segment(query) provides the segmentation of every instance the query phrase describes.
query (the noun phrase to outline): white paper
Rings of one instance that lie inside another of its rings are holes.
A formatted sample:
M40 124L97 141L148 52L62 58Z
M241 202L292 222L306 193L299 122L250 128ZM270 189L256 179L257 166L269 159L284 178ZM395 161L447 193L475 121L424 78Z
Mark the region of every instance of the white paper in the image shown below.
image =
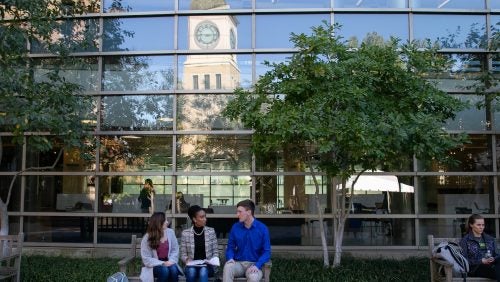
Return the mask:
M203 266L207 264L208 264L216 266L220 266L220 261L218 257L213 257L212 259L208 260L194 260L190 261L185 265L190 266Z

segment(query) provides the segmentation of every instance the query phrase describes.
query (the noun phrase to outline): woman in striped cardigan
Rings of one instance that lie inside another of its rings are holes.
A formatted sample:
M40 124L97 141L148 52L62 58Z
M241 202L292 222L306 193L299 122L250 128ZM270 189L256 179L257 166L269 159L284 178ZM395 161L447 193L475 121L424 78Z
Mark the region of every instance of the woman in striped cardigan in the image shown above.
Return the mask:
M206 226L206 213L199 205L193 205L188 210L188 215L192 222L192 227L182 231L180 251L181 253L181 259L186 265L185 271L186 281L189 282L207 282L209 277L213 277L216 269L219 263L218 245L215 230L212 228Z

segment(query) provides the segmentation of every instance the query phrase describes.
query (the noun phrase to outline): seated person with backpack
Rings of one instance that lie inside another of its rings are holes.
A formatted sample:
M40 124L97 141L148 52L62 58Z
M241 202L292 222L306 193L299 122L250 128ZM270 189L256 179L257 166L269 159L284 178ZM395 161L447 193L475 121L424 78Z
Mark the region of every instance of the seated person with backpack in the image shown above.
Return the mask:
M480 215L476 214L472 214L468 219L466 228L467 233L460 242L461 247L465 256L469 262L470 268L468 276L473 277L481 277L495 279L500 282L500 258L496 251L496 243L494 238L483 232L485 227L484 218Z

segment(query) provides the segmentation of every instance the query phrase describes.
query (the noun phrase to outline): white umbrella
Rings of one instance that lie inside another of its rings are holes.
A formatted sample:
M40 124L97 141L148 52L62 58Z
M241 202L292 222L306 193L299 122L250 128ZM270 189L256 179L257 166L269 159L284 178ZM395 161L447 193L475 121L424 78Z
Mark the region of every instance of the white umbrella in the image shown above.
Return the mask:
M354 186L355 191L373 191L396 192L401 192L414 193L414 187L406 184L400 183L397 177L393 175L361 175L357 181ZM345 186L350 189L355 179L355 176L351 176L347 182ZM341 189L341 184L337 185L337 189Z

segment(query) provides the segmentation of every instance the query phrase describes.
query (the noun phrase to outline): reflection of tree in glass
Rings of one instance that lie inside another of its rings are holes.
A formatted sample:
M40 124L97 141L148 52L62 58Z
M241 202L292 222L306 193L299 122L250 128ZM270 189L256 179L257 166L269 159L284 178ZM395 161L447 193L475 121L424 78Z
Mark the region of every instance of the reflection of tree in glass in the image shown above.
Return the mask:
M473 23L468 30L462 30L462 26L458 26L454 32L447 30L448 34L447 36L439 37L437 39L438 46L442 48L487 48L487 42L486 27L477 23ZM465 33L465 37L462 43L461 37Z
M102 103L103 110L101 113L103 116L102 121L102 128L105 130L143 130L145 129L152 130L164 128L171 128L171 121L167 121L162 124L162 119L171 119L173 114L172 97L168 96L152 95L143 95L139 96L112 96L104 97Z
M246 170L250 170L250 154L249 150L250 142L249 138L224 135L217 135L215 136L184 136L179 139L181 144L179 163L183 164L183 169L188 171L201 169L212 170L227 170L231 171Z

